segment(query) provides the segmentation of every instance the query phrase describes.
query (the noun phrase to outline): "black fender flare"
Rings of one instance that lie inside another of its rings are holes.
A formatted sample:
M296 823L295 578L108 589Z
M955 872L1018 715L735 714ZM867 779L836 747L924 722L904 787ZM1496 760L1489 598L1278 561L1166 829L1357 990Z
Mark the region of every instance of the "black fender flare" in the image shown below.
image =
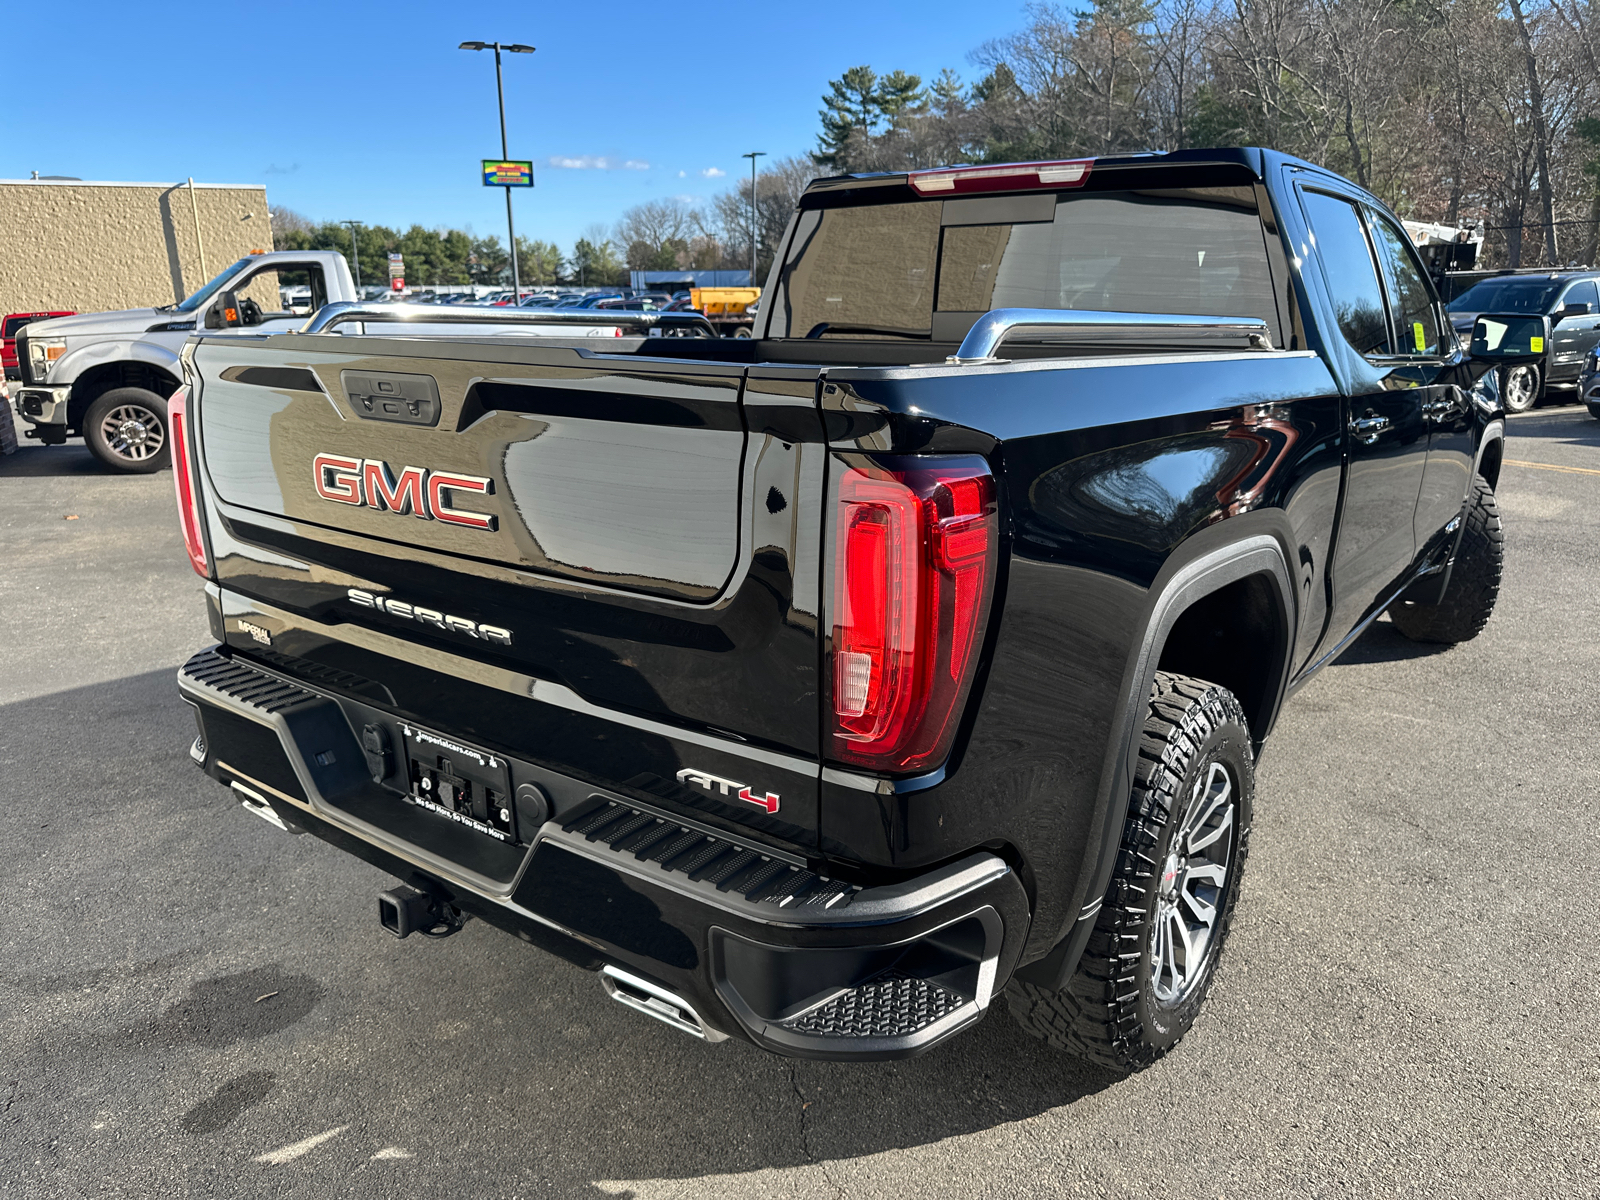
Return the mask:
M1475 451L1474 460L1474 476L1481 474L1484 461L1493 446L1499 448L1493 452L1503 455L1505 444L1505 421L1503 417L1495 417L1485 427ZM1472 485L1470 480L1464 501L1472 495ZM1490 483L1497 483L1497 478Z
M1122 683L1120 708L1109 743L1097 797L1097 816L1086 845L1074 919L1050 953L1018 970L1017 978L1054 990L1066 985L1083 953L1111 878L1121 840L1125 810L1136 768L1138 735L1163 649L1178 618L1197 601L1235 582L1257 575L1269 578L1280 606L1278 644L1273 647L1277 680L1275 694L1256 741L1258 750L1282 706L1288 687L1299 607L1287 546L1295 544L1293 532L1281 510L1265 510L1236 517L1195 534L1172 553L1150 587L1138 645L1130 655Z

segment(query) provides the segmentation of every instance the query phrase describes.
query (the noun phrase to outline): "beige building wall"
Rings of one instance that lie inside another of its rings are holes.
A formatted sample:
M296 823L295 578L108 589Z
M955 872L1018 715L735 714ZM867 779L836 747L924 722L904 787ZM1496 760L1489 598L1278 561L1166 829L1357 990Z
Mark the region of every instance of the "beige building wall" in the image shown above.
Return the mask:
M40 310L104 311L174 303L197 289L224 267L254 250L272 248L265 186L195 184L167 184L0 180L0 314Z

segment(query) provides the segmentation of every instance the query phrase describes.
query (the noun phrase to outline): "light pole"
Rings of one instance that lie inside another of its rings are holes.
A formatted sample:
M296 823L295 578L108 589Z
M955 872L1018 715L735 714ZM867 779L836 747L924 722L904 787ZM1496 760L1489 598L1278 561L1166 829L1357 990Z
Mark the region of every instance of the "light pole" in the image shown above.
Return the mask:
M750 245L750 286L754 286L756 281L757 197L757 157L766 156L766 152L750 152L740 156L750 158L752 166Z
M352 237L352 264L354 268L354 280L358 293L361 287L360 278L358 232L361 223L353 220L347 220L340 223L351 227Z
M494 52L502 145L502 159L508 159L509 155L504 106L501 52L533 53L537 48L520 43L504 45L498 42L466 41L459 44L459 49L478 51L492 48ZM511 186L505 187L511 262L513 271L513 306L520 306L520 271L515 237L512 205Z

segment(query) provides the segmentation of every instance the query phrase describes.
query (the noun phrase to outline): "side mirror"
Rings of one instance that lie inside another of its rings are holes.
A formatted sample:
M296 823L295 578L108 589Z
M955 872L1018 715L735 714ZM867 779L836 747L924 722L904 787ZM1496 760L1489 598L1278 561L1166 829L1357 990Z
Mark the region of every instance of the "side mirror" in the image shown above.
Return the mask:
M1555 319L1559 321L1572 317L1589 315L1593 307L1588 302L1567 304L1555 314Z
M1482 314L1475 320L1468 352L1473 359L1499 364L1536 363L1543 361L1550 336L1551 320L1546 315L1510 314Z
M236 292L228 290L222 293L221 299L217 307L221 318L222 324L228 327L237 327L244 324L240 308L240 304Z

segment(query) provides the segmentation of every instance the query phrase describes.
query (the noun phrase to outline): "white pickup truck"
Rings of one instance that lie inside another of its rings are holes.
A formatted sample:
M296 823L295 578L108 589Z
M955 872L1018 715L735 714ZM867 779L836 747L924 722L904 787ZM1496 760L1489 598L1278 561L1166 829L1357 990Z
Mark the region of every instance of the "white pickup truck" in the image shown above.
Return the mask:
M170 459L166 400L180 384L179 354L192 333L257 335L290 331L305 323L305 312L281 311L280 288L308 287L312 312L328 303L354 301L358 295L343 255L329 251L286 251L250 255L229 266L198 291L174 305L57 318L33 323L18 334L17 347L23 386L15 391L18 414L32 426L24 435L48 445L64 443L69 436L81 433L90 451L107 466L124 472L151 472L167 466Z

